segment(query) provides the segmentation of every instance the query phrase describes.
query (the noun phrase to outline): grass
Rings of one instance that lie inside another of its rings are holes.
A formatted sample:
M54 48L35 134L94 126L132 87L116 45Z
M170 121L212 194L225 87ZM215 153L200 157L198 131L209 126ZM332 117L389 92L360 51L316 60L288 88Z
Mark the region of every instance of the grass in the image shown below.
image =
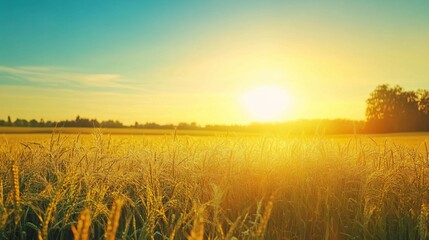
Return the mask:
M204 137L192 136L139 136L107 135L97 131L92 135L5 135L0 143L0 238L7 239L206 239L427 239L429 223L429 153L425 142L426 136L410 136L341 136L331 137L311 136L289 137L229 135ZM413 140L407 145L407 137Z

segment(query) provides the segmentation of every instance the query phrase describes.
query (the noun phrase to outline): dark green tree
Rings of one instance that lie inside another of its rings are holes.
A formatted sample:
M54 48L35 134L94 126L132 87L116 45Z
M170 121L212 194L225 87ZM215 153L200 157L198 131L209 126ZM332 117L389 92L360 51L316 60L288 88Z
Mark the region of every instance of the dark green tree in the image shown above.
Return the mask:
M39 122L38 124L37 120L33 119L31 120L30 120L28 124L30 125L28 126L34 127L38 127L39 126Z
M366 110L367 126L367 131L372 132L390 132L413 131L419 130L420 117L418 95L412 91L405 91L402 87L398 86L391 87L386 84L376 86L376 89L371 93L369 98L366 100L367 106Z
M418 109L420 113L420 126L421 130L425 131L429 131L429 92L428 90L424 90L420 89L417 91L418 103Z

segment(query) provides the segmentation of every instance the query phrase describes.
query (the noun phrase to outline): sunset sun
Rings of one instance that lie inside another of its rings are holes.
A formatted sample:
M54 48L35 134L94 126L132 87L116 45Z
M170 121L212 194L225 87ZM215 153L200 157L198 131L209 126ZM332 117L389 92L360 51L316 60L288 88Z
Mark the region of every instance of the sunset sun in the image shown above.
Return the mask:
M241 99L244 106L248 112L252 120L263 121L278 121L287 111L290 104L290 97L287 92L283 89L279 87L273 86L259 86L251 89L242 96Z

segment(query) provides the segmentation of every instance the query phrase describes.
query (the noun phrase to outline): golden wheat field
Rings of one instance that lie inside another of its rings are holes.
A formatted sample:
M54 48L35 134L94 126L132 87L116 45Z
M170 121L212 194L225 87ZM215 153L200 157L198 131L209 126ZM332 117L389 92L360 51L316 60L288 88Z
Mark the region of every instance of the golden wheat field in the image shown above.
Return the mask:
M4 134L0 140L0 239L295 239L427 239L429 235L429 168L428 135L322 136L277 136L269 135L253 136L222 134L210 136L162 135L108 135L95 130L93 134Z

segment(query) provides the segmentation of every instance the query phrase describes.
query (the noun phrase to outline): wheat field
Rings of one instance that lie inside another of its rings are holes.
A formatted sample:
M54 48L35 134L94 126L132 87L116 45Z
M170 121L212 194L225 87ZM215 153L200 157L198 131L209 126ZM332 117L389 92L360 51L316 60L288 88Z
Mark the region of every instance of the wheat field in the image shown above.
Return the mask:
M338 137L316 136L246 136L233 134L213 136L115 136L96 131L91 135L61 134L31 134L3 135L0 144L0 239L298 239L427 239L429 235L429 154L425 136L344 136Z

